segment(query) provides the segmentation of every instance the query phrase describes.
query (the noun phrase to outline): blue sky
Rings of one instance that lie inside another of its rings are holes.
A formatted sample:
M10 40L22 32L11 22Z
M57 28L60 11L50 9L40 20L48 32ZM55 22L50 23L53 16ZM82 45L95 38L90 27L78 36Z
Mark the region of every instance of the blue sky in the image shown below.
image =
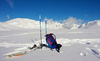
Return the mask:
M68 19L70 17L76 18L78 19L85 20L82 22L86 22L96 20L100 20L100 0L0 0L0 22L8 21L7 20L7 15L9 15L10 19L11 21L11 19L20 18L27 18L31 19L38 20L38 16L41 15L42 17L42 21L46 16L49 19L53 19L55 21L62 21Z

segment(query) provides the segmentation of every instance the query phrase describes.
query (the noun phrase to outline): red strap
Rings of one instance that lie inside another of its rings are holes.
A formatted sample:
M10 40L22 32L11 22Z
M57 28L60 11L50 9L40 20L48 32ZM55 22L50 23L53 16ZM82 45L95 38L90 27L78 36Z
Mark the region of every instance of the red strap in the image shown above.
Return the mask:
M51 46L52 44L52 43L48 37L48 40L50 44Z

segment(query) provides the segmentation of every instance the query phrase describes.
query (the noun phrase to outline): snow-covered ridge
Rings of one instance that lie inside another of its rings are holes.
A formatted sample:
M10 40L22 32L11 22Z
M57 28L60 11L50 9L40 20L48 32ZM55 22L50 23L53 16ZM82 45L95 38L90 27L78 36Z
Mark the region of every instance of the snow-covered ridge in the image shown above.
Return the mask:
M80 26L78 27L81 28L96 28L100 27L100 20L94 20L96 21L91 21L87 23L83 24Z
M94 20L97 21L97 22L100 27L100 20Z
M81 25L73 24L71 25L67 24L63 24L63 28L70 29L76 29Z
M4 30L13 29L26 28L31 29L35 28L33 29L39 29L39 25L40 27L39 22L39 21L34 20L26 18L17 18L4 22L0 22L0 30ZM47 22L48 29L72 29L83 28L96 28L100 27L100 20L91 21L87 23L81 25L73 24L72 25L67 23L68 24L62 23L60 23L56 21L51 20L53 19L48 19L48 24ZM46 28L45 27L45 22L42 22L41 25L42 29ZM70 28L68 28L68 27L69 27Z
M8 25L6 26L14 27L27 28L38 28L39 27L38 22L40 21L30 20L32 19L20 18L15 18L17 19L13 19L9 21L4 22L4 24Z
M25 18L15 18L17 19L12 19L12 20L1 23L0 24L0 25L3 24L10 27L11 28L32 28L39 29L39 25L40 27L39 21L34 20ZM51 29L58 29L62 27L62 24L55 21L49 20L48 21L48 28ZM41 25L44 30L45 27L45 22L41 22ZM0 26L0 28L1 28L1 27Z
M0 22L0 30L5 31L5 30L9 30L8 27L10 27Z

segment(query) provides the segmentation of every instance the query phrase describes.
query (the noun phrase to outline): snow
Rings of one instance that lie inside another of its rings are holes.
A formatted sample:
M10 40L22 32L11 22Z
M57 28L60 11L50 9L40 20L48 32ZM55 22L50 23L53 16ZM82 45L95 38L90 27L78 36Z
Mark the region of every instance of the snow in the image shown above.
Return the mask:
M100 28L100 20L94 20L96 21L91 21L80 26L80 28L94 28L94 30L96 26L96 30L98 28Z
M10 27L12 30L12 28L15 29L21 29L19 28L23 29L21 28L28 29L26 28L30 29L35 28L35 29L39 29L39 25L40 27L39 22L40 21L31 20L33 19L23 18L16 18L2 23L0 23L1 24L3 24ZM48 28L53 29L63 28L62 27L61 28L62 24L57 22L53 22L53 20L49 19L48 20ZM42 24L41 26L44 30L45 26L45 22L40 23ZM0 26L0 28L1 28L1 27ZM8 27L7 26L7 28L8 28Z
M74 18L73 17L69 17L67 20L63 20L62 24L63 22L63 25L64 28L73 29L77 29L80 25L83 20Z
M0 23L0 61L34 61L32 60L37 61L100 61L100 20L96 20L82 25L78 28L70 29L63 28L63 24L56 22L57 21L48 20L48 32L46 33L54 33L56 36L57 43L62 45L60 53L56 52L56 50L51 51L50 49L44 47L42 50L40 49L33 51L35 50L33 50L22 56L18 57L16 57L8 58L3 55L8 54L15 52L26 50L29 46L31 47L35 44L39 45L40 41L40 38L39 21L32 20L30 19L21 18L17 18L6 22ZM45 26L43 21L42 24L42 35L43 43L47 43L45 41L45 32L44 28Z

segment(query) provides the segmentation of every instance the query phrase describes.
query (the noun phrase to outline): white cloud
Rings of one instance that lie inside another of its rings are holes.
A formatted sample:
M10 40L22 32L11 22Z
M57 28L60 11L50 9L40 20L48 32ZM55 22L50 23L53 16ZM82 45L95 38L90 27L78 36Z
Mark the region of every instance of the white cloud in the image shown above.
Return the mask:
M13 4L12 0L4 0L11 6L9 7L13 8Z
M83 20L74 18L73 17L69 17L67 20L63 20L63 22L62 22L64 25L64 27L69 28L69 29L73 27L74 24L80 25L81 24Z

